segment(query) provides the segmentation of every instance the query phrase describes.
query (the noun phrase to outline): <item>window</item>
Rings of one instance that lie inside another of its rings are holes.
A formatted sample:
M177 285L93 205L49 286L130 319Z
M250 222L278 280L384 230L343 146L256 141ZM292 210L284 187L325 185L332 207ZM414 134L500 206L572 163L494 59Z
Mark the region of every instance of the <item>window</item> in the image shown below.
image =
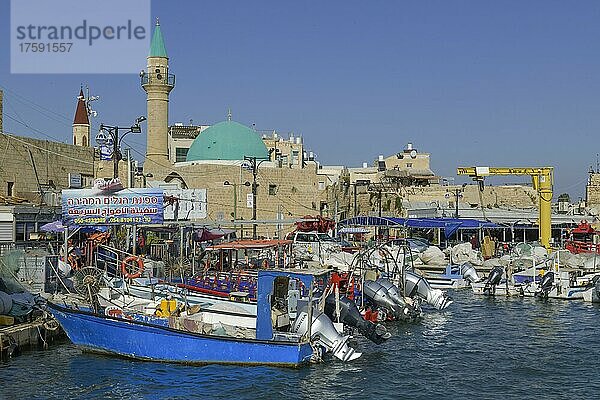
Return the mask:
M182 148L178 147L174 150L176 150L176 157L175 162L185 162L186 160L187 154L189 149L187 148Z
M277 191L277 185L273 184L269 184L269 195L276 195Z
M16 241L25 241L30 239L30 234L35 231L35 223L33 222L17 222L16 225L16 238L15 236Z
M14 196L14 182L7 182L7 196Z
M19 223L16 223L16 235L15 237L16 241L24 241L25 239L25 224L21 222L17 222Z
M318 184L318 189L321 190L325 190L325 182L323 181L319 181Z
M407 168L412 168L413 164L412 163L408 163L406 164Z
M308 242L309 240L308 235L304 233L298 233L296 236L296 241L299 242Z
M293 150L292 153L292 164L299 164L299 151L297 150Z

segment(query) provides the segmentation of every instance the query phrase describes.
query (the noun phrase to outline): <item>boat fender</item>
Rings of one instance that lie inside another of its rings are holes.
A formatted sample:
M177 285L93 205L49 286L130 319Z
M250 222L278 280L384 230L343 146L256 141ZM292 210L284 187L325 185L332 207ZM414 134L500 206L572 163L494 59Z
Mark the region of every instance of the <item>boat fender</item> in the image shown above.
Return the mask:
M127 256L122 262L121 267L121 271L124 277L128 279L134 279L140 277L144 271L144 263L141 257L133 256ZM127 268L129 262L133 262L137 263L137 268L134 272L130 273Z
M269 263L268 259L265 258L263 261L263 268L267 269L269 267Z

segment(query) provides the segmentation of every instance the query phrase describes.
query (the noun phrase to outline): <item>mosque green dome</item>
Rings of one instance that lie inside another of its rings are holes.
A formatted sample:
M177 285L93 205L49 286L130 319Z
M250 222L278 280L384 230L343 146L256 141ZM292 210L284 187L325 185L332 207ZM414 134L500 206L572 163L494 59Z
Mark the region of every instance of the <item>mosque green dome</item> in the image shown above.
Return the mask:
M243 160L245 156L265 159L269 157L268 151L262 140L257 133L257 132L250 128L234 121L228 120L216 124L205 130L199 134L192 144L187 154L186 161L215 160Z

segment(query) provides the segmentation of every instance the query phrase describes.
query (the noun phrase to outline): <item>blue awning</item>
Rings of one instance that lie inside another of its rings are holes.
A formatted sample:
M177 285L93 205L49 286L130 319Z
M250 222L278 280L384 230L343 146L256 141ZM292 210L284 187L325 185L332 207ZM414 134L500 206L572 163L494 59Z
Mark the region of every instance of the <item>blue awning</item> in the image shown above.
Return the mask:
M379 226L402 227L421 228L425 229L432 228L437 228L444 229L444 233L446 238L450 237L459 229L495 228L499 226L495 223L473 219L437 218L410 218L388 217L359 216L340 221L338 225L345 226Z

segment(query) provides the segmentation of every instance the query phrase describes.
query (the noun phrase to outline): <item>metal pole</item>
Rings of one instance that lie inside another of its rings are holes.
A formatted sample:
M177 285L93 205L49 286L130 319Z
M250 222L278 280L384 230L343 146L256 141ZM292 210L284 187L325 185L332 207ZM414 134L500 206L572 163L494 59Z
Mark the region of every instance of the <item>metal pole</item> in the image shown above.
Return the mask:
M137 225L134 224L132 228L133 228L132 233L132 254L135 255L136 255L137 240Z
M257 172L256 157L252 157L253 179L252 189L253 201L252 220L253 218L253 239L256 240L257 238L257 230L256 219L257 207L256 203L257 199L257 187L256 180Z
M456 197L455 206L455 218L458 219L459 217L459 189L456 189L456 194L455 192Z
M131 149L127 147L126 151L127 157L127 187L131 189L134 185L133 184L133 176L131 167L132 165L131 160Z
M112 153L113 161L113 178L118 178L118 162L119 164L118 155L118 142L119 140L118 127L115 127L111 130L108 131L111 132L111 136L113 140L113 155Z
M357 216L357 198L356 181L353 185L354 189L354 216Z
M234 192L233 200L234 202L234 211L233 209L234 214L233 217L235 221L237 218L237 184L235 183L233 184Z

